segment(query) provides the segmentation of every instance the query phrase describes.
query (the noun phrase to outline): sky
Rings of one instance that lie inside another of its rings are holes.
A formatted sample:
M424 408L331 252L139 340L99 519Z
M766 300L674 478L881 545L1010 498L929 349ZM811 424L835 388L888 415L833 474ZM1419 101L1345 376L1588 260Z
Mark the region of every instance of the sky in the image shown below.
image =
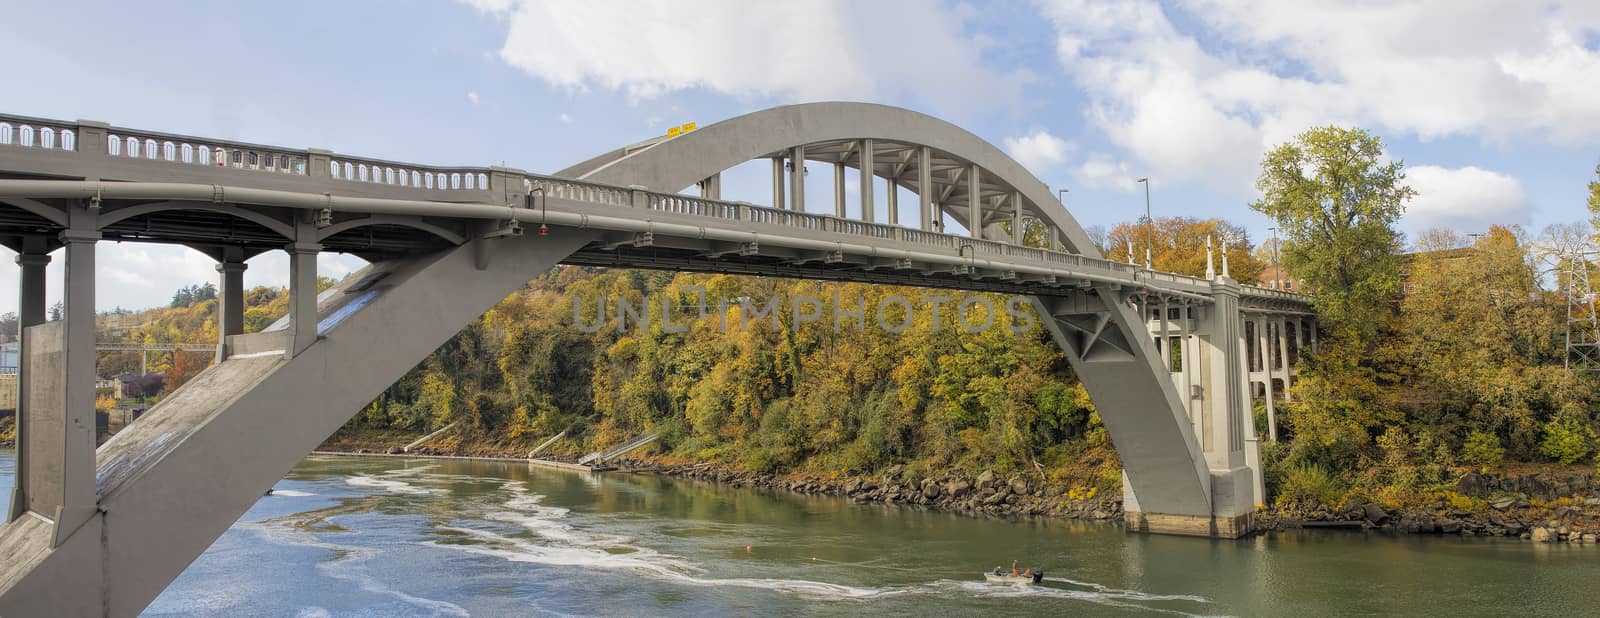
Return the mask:
M1050 0L987 3L917 0L772 2L629 0L388 0L233 2L10 0L0 30L0 108L3 112L347 153L426 164L500 165L547 173L688 121L704 124L777 105L824 100L866 101L900 106L942 117L1000 146L1051 187L1068 188L1067 208L1084 227L1131 221L1143 213L1145 194L1136 179L1148 176L1154 216L1222 217L1265 239L1270 222L1250 209L1262 154L1306 129L1330 124L1366 128L1383 138L1387 157L1404 162L1416 195L1400 225L1409 236L1440 226L1471 234L1498 223L1528 228L1586 220L1585 197L1600 151L1600 1ZM162 306L180 286L217 279L210 260L183 247L102 243L98 255L97 302L101 309ZM725 174L723 197L766 203L770 192L758 163ZM288 258L276 251L251 260L246 285L285 285ZM0 266L0 313L16 305L16 267ZM829 212L830 174L815 174L809 209ZM324 274L339 276L361 266L353 256L323 256ZM60 258L51 265L51 303L60 298Z

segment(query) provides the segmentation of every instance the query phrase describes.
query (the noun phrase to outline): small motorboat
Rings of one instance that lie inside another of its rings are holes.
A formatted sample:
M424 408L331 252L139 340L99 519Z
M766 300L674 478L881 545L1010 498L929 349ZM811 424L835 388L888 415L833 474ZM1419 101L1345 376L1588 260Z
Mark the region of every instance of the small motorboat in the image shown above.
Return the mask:
M1040 570L1029 569L1019 572L1014 564L1009 573L998 566L992 571L983 574L988 583L1007 585L1032 585L1040 583L1044 576L1044 572Z

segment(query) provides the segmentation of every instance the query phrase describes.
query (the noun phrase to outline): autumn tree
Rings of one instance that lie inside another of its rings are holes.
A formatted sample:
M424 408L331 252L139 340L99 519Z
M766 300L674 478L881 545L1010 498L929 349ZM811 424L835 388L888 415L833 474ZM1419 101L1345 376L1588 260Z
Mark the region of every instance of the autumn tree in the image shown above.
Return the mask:
M1247 229L1220 219L1201 219L1184 217L1156 218L1148 231L1142 222L1119 224L1107 234L1108 250L1105 257L1120 261L1128 260L1131 245L1134 261L1143 266L1145 243L1151 244L1152 267L1156 270L1202 277L1206 271L1206 245L1210 238L1216 251L1216 267L1220 273L1221 252L1225 249L1230 263L1230 275L1235 281L1256 285L1269 263L1258 258L1252 250Z
M1346 334L1369 341L1399 285L1398 234L1393 226L1416 191L1404 184L1404 164L1397 160L1385 162L1381 139L1363 130L1329 126L1312 129L1266 153L1257 185L1263 196L1250 207L1272 218L1284 235L1283 258L1286 269L1317 291L1314 301L1323 324L1337 334Z

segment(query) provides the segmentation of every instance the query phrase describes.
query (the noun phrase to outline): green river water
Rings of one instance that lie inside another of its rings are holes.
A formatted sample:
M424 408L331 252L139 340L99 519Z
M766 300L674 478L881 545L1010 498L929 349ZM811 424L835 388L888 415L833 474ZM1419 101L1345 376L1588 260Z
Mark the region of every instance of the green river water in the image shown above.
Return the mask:
M721 487L690 481L623 474L585 475L512 463L314 456L306 459L196 561L146 612L150 616L218 616L823 615L1002 616L1025 615L1593 615L1600 612L1600 547L1533 544L1525 541L1392 536L1346 532L1287 532L1234 541L1130 535L1113 525L975 516L907 507L855 504L843 499ZM1009 587L982 583L980 572L1015 559L1047 569L1041 587ZM15 461L11 452L0 452L0 490L9 495Z

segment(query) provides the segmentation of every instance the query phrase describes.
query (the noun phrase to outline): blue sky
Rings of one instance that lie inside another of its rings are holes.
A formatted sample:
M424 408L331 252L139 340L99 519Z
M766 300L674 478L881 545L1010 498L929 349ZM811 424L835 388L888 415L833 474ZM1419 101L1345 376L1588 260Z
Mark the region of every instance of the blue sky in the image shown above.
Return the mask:
M985 4L924 1L759 3L730 0L546 2L511 0L224 3L12 0L0 29L0 111L65 119L88 118L126 126L438 164L501 164L545 173L689 120L703 124L774 105L815 100L863 100L902 106L944 117L1005 148L1052 186L1071 188L1067 206L1083 225L1115 225L1142 212L1144 196L1132 180L1149 175L1156 216L1222 216L1264 237L1268 222L1248 209L1257 165L1264 150L1316 124L1365 126L1384 138L1389 156L1406 161L1419 194L1401 227L1410 234L1441 225L1472 233L1495 223L1515 223L1536 232L1545 225L1583 220L1585 191L1600 155L1600 2L1339 2L1189 0L1162 2L1063 0ZM216 277L205 257L180 247L102 245L98 291L101 308L160 305L176 287ZM724 196L765 203L766 180L754 169L729 174ZM287 259L270 254L253 262L246 283L282 285ZM0 307L15 302L15 269L0 267ZM336 275L360 264L353 258L329 258L323 265Z

